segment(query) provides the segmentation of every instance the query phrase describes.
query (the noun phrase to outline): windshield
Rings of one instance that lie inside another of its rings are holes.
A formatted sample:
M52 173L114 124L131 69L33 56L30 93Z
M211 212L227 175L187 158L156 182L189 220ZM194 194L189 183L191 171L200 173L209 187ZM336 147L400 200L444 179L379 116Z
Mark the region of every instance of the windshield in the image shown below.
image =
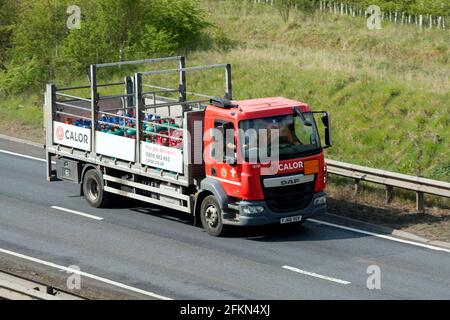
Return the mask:
M300 116L287 115L265 118L245 120L240 122L240 138L243 154L246 161L253 160L252 153L257 149L259 154L263 148L264 155L271 156L272 144L275 148L278 139L279 149L279 159L284 160L296 158L303 156L309 155L321 150L320 140L314 118L311 112L303 113L305 120L304 122ZM278 136L272 134L273 130L277 130Z

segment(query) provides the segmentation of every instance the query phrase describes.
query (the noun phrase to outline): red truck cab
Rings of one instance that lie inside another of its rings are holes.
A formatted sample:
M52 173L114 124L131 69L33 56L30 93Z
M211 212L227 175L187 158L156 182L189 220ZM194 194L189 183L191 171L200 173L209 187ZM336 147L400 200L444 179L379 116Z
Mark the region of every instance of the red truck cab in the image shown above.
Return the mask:
M215 221L218 215L213 215L209 228L223 224L238 225L259 225L277 223L302 222L309 218L326 212L326 200L324 190L326 186L326 168L323 149L331 145L330 138L329 117L326 112L314 112L323 114L322 121L325 127L326 146L322 147L314 115L307 104L280 97L236 101L212 100L205 112L204 127L204 153L206 178L202 182L202 189L211 191L215 196L222 212L222 221ZM276 152L270 152L271 148L264 145L270 144L270 130L278 131ZM202 221L208 232L214 234L214 230L208 230L208 226Z

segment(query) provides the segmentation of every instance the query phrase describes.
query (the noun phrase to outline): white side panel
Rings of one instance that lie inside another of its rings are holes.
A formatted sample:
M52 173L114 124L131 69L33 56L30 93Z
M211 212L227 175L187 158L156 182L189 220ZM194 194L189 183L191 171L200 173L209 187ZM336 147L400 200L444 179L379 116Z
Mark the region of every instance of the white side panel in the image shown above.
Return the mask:
M135 140L130 138L123 137L97 131L96 134L96 152L99 154L115 158L132 162L135 162Z
M159 145L145 142L141 142L141 163L145 165L179 173L183 173L183 155L182 150L174 148Z
M87 151L91 151L91 130L84 128L55 121L53 123L53 140L54 144L67 146Z

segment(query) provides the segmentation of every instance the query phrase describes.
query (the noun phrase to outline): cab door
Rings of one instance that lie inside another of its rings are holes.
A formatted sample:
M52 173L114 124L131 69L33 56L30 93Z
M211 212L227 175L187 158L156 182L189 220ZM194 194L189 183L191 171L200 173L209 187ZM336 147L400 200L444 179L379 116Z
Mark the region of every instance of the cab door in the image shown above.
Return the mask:
M233 121L219 118L213 119L213 129L211 135L211 142L209 150L209 154L211 161L209 176L220 181L227 195L234 197L239 197L241 194L240 167L237 163L237 138L236 129Z

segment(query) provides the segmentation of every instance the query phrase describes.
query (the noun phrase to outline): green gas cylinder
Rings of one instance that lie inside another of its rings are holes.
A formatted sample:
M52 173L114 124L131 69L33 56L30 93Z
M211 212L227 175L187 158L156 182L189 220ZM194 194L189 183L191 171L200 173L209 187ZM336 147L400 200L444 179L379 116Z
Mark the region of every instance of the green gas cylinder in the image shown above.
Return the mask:
M136 129L129 129L126 131L126 135L129 136L135 136L136 134Z

